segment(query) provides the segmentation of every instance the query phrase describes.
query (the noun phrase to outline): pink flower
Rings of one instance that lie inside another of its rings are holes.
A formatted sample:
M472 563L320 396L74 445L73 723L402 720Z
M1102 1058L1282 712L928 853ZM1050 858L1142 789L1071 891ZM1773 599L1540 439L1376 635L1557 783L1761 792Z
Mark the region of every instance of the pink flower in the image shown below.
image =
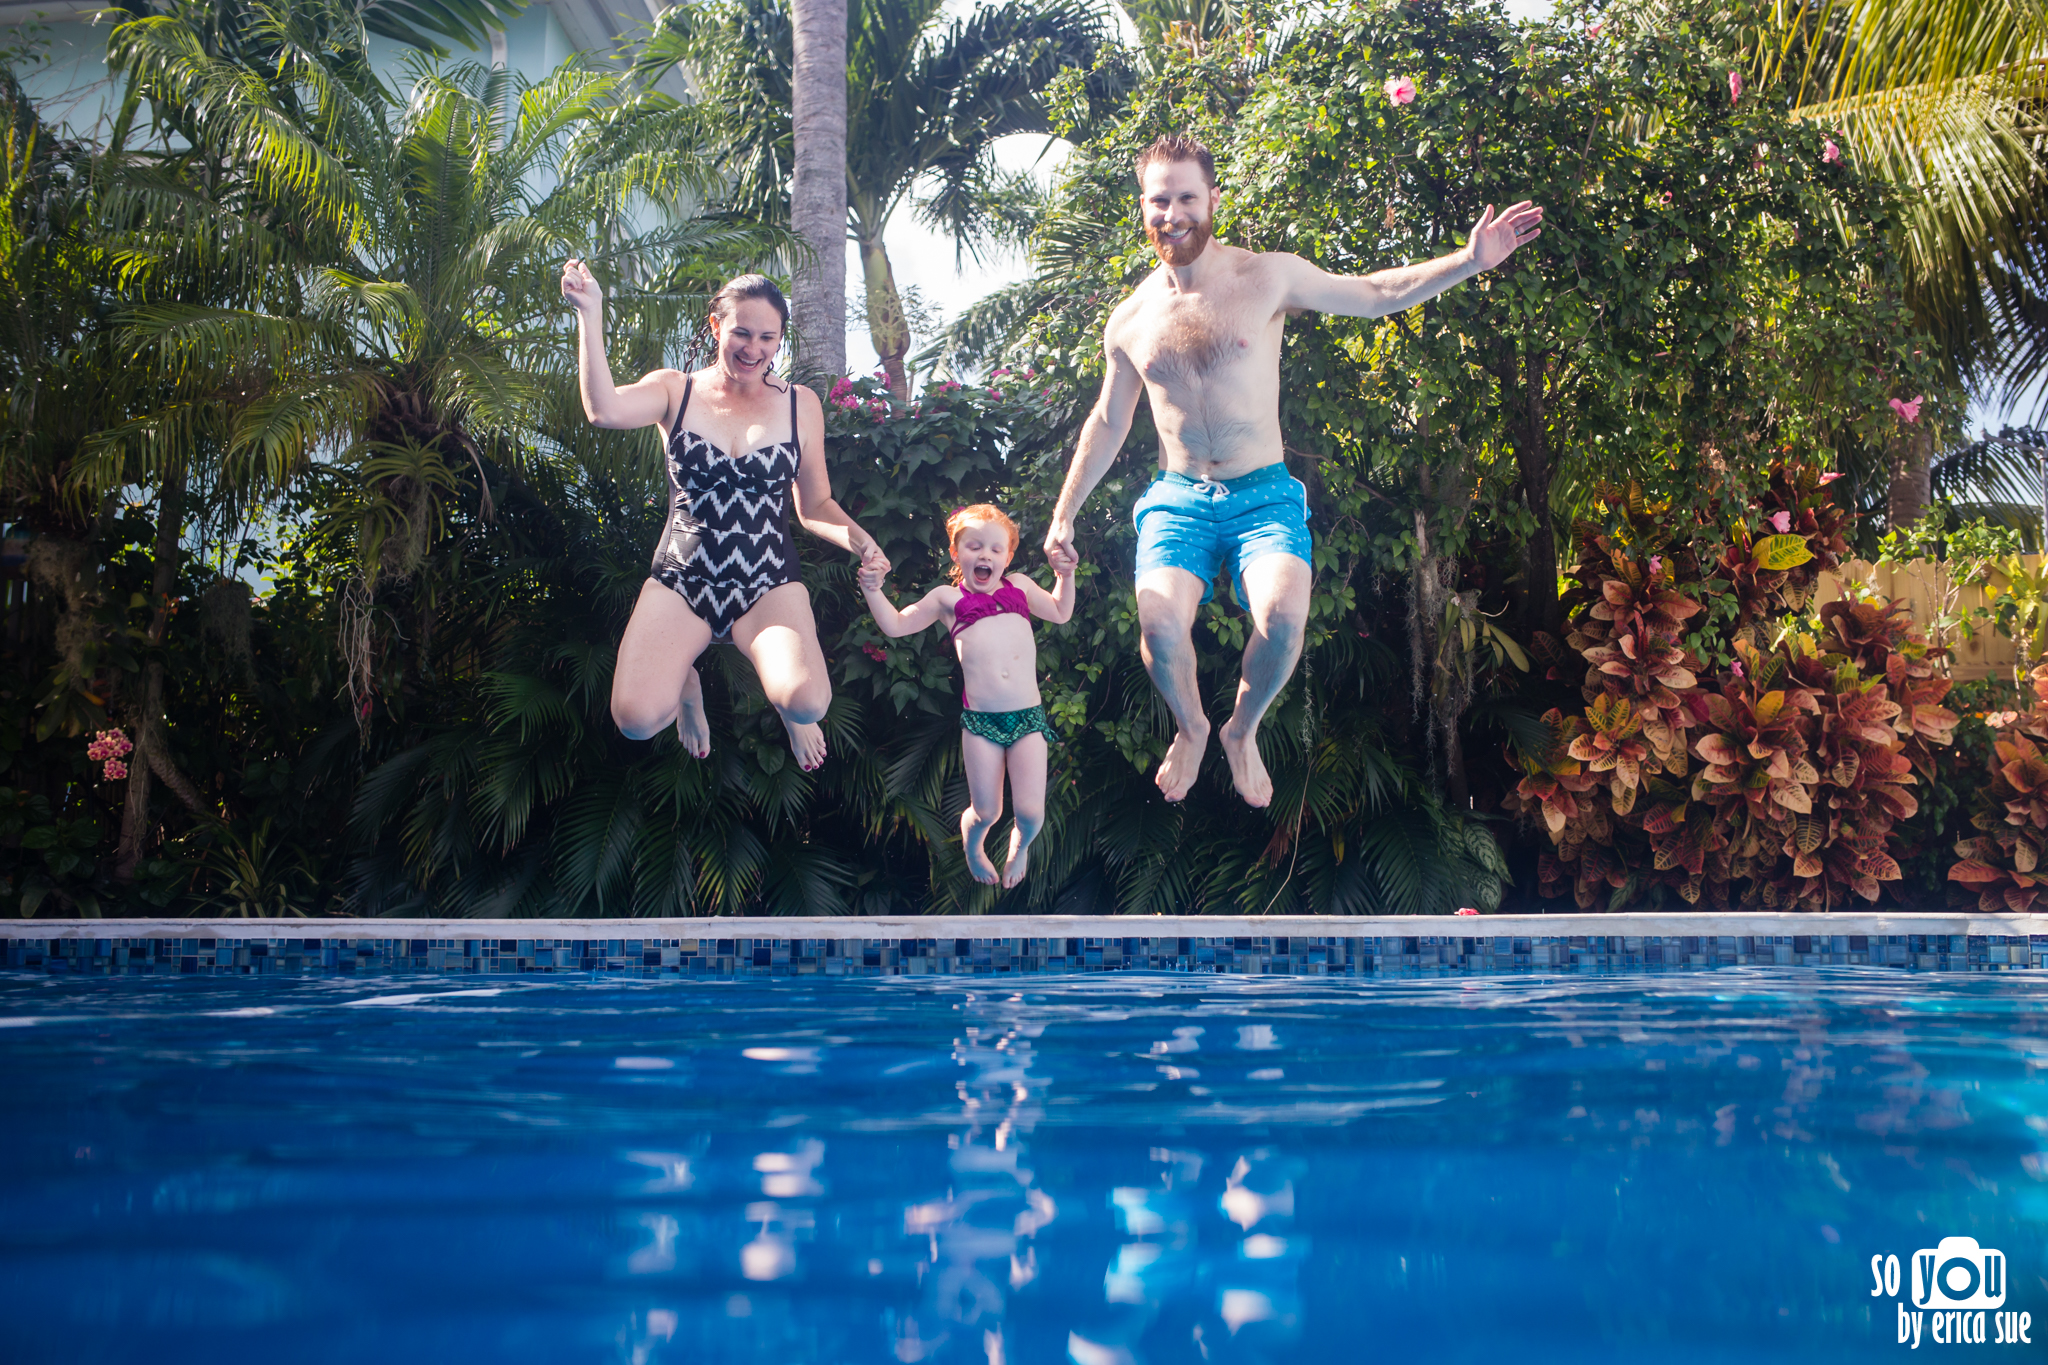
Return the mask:
M120 759L132 751L133 747L123 731L116 729L97 732L87 749L87 758L93 762L103 762Z
M1466 907L1468 908L1460 908L1454 912L1458 916L1477 916L1480 912L1475 908Z
M1841 150L1837 143L1830 138L1824 140L1822 155L1823 162L1830 164L1838 162L1841 158Z
M1889 400L1889 405L1901 421L1908 424L1917 423L1924 396L1916 396L1913 400L1903 401L1896 398Z
M1649 574L1653 577L1661 572L1662 564L1661 556L1657 556L1653 555L1648 562Z
M864 653L871 659L877 662L887 662L887 652L872 644L862 646Z
M1589 38L1598 38L1604 29L1604 23L1596 23L1586 27L1585 32Z
M1831 471L1822 474L1819 479L1819 483L1824 486L1843 477L1843 473L1836 471Z
M1412 80L1406 77L1400 77L1387 80L1383 88L1387 97L1396 105L1408 105L1416 99L1416 88Z
M1771 525L1781 534L1790 533L1790 513L1785 510L1780 510L1772 515L1769 519Z
M128 775L128 766L119 759L109 759L104 763L103 772L104 778L111 781L125 779Z
M1668 205L1672 203L1673 199L1671 192L1666 191L1662 193L1661 199L1663 204Z
M1728 75L1728 83L1732 102L1739 101L1743 88L1743 81L1738 71L1730 71Z
M1743 665L1739 659L1733 661L1731 666L1733 674L1736 678L1741 678L1745 676Z

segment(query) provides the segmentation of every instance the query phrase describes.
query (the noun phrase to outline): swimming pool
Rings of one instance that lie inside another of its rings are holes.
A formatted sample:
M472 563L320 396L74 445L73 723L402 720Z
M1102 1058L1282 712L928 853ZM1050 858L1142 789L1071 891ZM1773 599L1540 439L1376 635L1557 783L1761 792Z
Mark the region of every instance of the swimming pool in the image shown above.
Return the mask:
M17 1361L1067 1361L1863 1361L1909 1349L1915 1253L1967 1235L2006 1280L1976 1353L2036 1359L2048 1332L2048 988L2034 975L1909 975L1879 968L1731 968L1683 975L1402 979L1200 978L1143 972L1017 978L151 977L0 975L0 1356ZM1975 1329L1920 1308L1922 1335ZM1998 1344L2026 1311L2031 1344ZM1885 1256L1905 1271L1887 1293Z

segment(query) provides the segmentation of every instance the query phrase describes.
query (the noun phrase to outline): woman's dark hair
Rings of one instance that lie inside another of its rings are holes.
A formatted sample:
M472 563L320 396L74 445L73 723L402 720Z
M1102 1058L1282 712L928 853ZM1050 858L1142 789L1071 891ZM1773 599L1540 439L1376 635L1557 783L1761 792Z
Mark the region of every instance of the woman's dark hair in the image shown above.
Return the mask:
M765 300L777 310L786 329L790 320L791 312L785 296L773 281L760 274L746 274L730 280L713 295L710 305L710 313L723 321L729 322L739 302L750 299Z

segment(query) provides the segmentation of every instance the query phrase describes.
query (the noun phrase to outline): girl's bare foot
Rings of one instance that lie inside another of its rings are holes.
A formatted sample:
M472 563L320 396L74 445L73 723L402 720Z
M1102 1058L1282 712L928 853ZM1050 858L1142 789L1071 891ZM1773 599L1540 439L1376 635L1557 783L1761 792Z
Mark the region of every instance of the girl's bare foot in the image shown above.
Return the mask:
M1006 889L1014 888L1024 879L1028 871L1028 849L1021 832L1013 828L1008 856L1004 866L1001 885Z
M794 723L784 718L785 727L789 737L792 751L802 769L807 772L814 771L821 766L827 754L826 740L820 725L813 723Z
M971 804L963 813L960 821L966 863L971 876L978 882L987 885L996 885L999 880L997 870L987 855L984 844L989 823L980 821Z
M703 701L701 678L694 666L689 671L681 696L679 710L675 728L678 738L686 752L701 760L709 757L711 736Z

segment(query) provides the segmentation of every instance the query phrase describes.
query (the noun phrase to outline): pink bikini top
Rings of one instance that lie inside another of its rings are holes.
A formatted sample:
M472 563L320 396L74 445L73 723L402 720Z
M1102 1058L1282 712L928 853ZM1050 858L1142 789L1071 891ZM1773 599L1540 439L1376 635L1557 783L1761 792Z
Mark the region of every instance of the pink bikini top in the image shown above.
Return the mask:
M954 609L955 620L951 629L951 637L956 640L964 630L980 620L1003 614L1015 614L1030 619L1029 605L1022 589L1006 580L994 593L985 594L964 590Z

